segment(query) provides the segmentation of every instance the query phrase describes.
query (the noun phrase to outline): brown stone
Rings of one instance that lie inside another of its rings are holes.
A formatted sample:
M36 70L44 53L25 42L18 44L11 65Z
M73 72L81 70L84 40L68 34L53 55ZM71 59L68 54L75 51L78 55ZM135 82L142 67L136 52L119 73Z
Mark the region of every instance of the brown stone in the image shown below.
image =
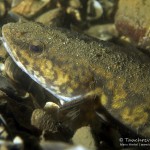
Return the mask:
M150 1L148 0L125 0L121 0L119 1L118 10L116 14L115 21L116 27L120 34L129 37L132 42L137 46L148 50L150 51L150 15L149 11L150 7Z
M30 18L35 15L50 3L50 0L44 0L46 1L38 0L40 1L34 0L25 0L23 1L22 1L17 5L11 9L12 12L28 18Z

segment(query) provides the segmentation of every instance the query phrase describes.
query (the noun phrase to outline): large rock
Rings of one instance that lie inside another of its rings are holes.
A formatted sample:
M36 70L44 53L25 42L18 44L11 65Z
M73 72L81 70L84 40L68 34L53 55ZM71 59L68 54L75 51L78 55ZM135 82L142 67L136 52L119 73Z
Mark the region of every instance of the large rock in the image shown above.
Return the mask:
M115 21L115 22L117 29L120 33L121 34L126 36L129 37L132 42L139 47L146 49L150 52L150 12L149 14L150 6L150 0L120 0L118 6L118 10L116 14Z

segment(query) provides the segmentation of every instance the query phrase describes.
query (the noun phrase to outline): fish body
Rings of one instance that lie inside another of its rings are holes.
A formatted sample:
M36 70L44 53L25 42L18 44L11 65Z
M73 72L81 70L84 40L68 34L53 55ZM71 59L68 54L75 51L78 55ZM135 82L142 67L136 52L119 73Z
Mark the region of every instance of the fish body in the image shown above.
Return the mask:
M150 58L141 52L131 48L126 49L111 43L96 40L87 36L73 32L61 28L49 27L37 23L29 22L27 23L10 23L3 26L2 30L3 42L7 51L19 67L25 72L34 80L46 89L52 94L65 102L69 102L75 100L85 99L89 96L94 98L95 96L99 97L95 107L102 106L117 120L132 130L144 136L150 136L150 134L147 135L150 125L150 114L149 116L150 108Z

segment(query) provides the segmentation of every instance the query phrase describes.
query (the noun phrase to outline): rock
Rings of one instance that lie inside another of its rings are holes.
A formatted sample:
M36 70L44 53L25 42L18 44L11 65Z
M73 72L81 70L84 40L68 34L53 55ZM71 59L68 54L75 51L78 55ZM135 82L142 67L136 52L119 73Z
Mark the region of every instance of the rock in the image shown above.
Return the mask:
M91 129L89 126L85 126L80 128L75 132L74 136L73 134L72 142L77 145L81 145L91 150L95 150L97 149L96 146L94 138L92 134Z
M149 11L150 7L150 1L148 0L129 0L123 1L125 0L120 0L119 3L118 10L116 14L115 21L116 27L120 34L126 36L130 38L133 44L141 48L143 48L150 52L150 30L149 26L150 22L150 15Z
M78 146L73 146L66 143L60 142L52 142L46 141L48 142L41 142L40 145L42 149L43 150L89 150L85 148L85 147L77 145Z
M92 26L87 30L85 30L85 33L90 36L92 36L101 40L107 41L117 37L118 35L118 33L116 29L114 24L105 24L103 25L98 25Z
M0 3L0 18L1 18L5 15L6 11L6 9L5 5L4 0L1 0Z
M63 22L64 15L65 17L64 11L60 8L56 8L51 10L50 10L44 13L35 19L36 22L38 22L42 23L46 25L52 24L56 26L58 26L62 24L63 24L64 20Z
M44 0L46 1L38 0L40 1L34 0L26 0L22 1L10 10L13 12L19 14L22 16L29 18L30 18L34 15L35 15L44 8L50 3L50 0Z

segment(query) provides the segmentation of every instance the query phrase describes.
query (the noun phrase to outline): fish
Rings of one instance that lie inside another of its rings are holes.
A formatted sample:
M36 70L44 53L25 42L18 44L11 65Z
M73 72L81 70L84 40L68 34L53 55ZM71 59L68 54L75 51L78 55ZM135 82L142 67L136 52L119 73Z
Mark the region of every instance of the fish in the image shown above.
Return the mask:
M113 43L97 40L86 35L68 30L60 27L48 26L33 22L11 23L5 24L2 28L2 40L7 51L17 65L27 74L50 93L65 103L73 103L71 107L74 109L77 115L80 115L79 111L72 107L74 105L80 105L81 101L87 111L90 109L89 101L94 103L92 106L94 111L98 110L102 107L115 119L130 129L140 135L150 137L148 132L150 125L150 59L147 55L132 47L122 47ZM75 117L71 112L70 117ZM86 107L86 99L87 98L88 104ZM78 101L76 103L72 101Z

